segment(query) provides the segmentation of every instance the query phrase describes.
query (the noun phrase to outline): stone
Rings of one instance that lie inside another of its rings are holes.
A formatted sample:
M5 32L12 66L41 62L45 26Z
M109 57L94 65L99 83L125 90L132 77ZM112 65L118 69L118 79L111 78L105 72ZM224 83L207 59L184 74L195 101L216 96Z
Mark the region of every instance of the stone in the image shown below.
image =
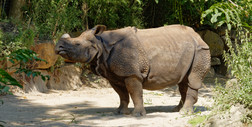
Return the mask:
M208 45L210 48L211 56L221 56L223 54L224 50L224 43L221 37L217 34L209 30L206 30L202 31L198 31L198 33L202 38Z
M231 79L226 82L226 86L225 87L226 89L231 88L238 83L238 80L234 78L232 79Z
M32 76L28 77L27 75L23 74L22 75L22 81L23 87L23 91L27 93L35 93L40 92L44 93L48 91L48 89L46 85L48 82L48 80L42 80L41 76L37 76L33 78ZM45 75L49 75L49 73L45 70L36 70L42 73L41 74L45 76Z
M213 67L211 67L209 71L206 75L205 77L210 77L208 78L213 77L215 76L215 71Z
M54 65L56 62L58 58L58 56L55 52L54 50L55 44L52 42L47 42L43 43L39 43L32 47L31 46L31 50L35 51L38 55L38 57L47 61L47 63L43 61L36 61L34 67L34 68L39 69L47 69Z
M220 65L221 65L221 63L220 59L216 57L212 57L211 60L211 66Z
M56 70L55 70L53 75L50 75L50 79L47 85L48 89L61 90L74 90L80 88L83 84L80 78L81 74L81 69L71 64L72 65L66 65Z
M201 37L203 39L206 32L206 30L202 30L204 31L197 31L197 32Z
M14 60L15 63L14 64L10 62L8 57L6 58L1 61L0 62L0 68L3 69L11 75L12 74L18 70L16 69L20 67L20 66L19 62L18 64L16 60Z
M241 127L246 126L242 123L241 119L246 115L250 113L249 112L247 108L246 110L242 105L235 105L231 106L230 111L225 113L217 113L213 115L205 121L204 127Z

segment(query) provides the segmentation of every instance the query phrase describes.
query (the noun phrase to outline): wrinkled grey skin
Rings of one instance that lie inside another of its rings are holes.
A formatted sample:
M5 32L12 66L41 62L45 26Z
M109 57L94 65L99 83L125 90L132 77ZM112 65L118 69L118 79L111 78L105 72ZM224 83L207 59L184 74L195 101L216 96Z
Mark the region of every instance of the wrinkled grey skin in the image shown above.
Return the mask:
M183 113L193 113L193 105L197 102L198 94L198 89L201 87L203 78L210 68L210 53L208 45L206 44L194 30L189 27L178 25L172 25L158 28L148 29L137 29L133 27L128 27L121 29L109 31L105 31L106 27L102 25L98 25L90 30L85 31L78 38L71 38L68 34L64 34L59 40L55 48L55 52L67 59L78 62L89 63L93 72L98 75L100 75L107 79L118 94L120 98L120 105L116 112L120 114L129 114L130 112L128 108L129 100L129 94L132 99L134 104L134 109L132 114L136 116L142 116L147 115L143 105L143 89L154 90L162 89L169 86L178 85L181 96L180 102L174 111L179 111Z

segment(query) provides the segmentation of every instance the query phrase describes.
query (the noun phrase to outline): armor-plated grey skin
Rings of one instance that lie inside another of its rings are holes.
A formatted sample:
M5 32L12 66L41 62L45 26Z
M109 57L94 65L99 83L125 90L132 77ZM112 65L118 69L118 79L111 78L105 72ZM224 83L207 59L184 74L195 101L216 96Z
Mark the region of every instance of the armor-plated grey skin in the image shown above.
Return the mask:
M120 98L120 105L116 112L120 114L129 114L130 112L128 108L129 100L129 94L132 99L134 104L134 109L132 114L136 116L142 116L147 115L143 105L143 89L154 90L162 89L169 86L178 85L181 96L180 104L173 110L185 113L193 113L193 105L197 102L198 90L201 87L203 78L210 68L210 52L208 46L192 28L180 25L173 25L149 29L138 29L134 27L128 27L116 30L106 31L106 27L102 25L96 25L93 29L85 31L78 38L71 38L68 34L64 34L59 40L55 48L55 52L65 58L76 62L89 63L92 70L95 74L100 75L107 79L118 94Z

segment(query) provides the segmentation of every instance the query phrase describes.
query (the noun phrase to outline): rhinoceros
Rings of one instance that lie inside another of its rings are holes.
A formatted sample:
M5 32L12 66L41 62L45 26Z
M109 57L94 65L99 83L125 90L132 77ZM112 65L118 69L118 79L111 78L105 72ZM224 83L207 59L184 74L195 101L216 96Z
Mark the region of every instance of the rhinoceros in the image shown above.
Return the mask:
M179 103L174 109L174 111L179 111L185 114L193 112L193 105L197 102L198 94L198 90L202 85L202 81L205 75L208 71L210 67L210 54L209 47L193 29L189 27L181 25L170 25L158 28L142 29L138 29L134 27L129 27L113 30L106 30L106 26L102 25L98 25L93 28L82 33L79 37L71 38L69 34L64 34L59 40L55 48L55 52L65 58L74 61L84 63L89 63L91 69L95 74L100 75L107 79L118 94L120 98L120 106L115 112L121 114L131 114L128 108L129 100L129 94L133 101L134 107L132 114L135 116L146 116L146 111L143 105L143 89L152 90L157 90L165 88L169 86L178 85L181 96L181 99Z

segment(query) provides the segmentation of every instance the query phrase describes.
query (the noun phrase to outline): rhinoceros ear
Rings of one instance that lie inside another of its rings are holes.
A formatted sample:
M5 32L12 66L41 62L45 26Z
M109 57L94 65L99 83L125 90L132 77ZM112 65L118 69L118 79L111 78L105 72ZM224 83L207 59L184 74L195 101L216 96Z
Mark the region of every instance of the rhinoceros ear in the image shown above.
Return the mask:
M61 39L70 38L70 35L68 34L63 34L61 37Z
M99 35L103 33L103 31L107 30L106 29L106 26L104 25L96 25L95 27L91 29L93 34L95 35Z

